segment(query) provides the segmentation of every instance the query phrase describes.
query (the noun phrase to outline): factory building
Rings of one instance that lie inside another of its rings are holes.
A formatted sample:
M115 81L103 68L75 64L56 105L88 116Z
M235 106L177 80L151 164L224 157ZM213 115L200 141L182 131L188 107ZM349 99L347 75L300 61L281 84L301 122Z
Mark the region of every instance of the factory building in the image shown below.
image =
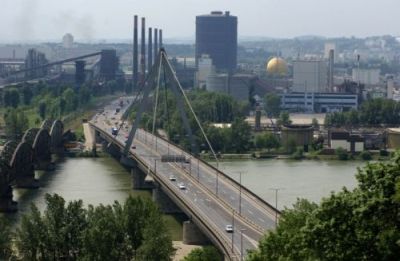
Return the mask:
M229 12L213 11L211 14L196 16L196 50L195 54L197 66L200 57L205 54L211 58L217 70L228 72L235 70L237 65L237 16L231 16Z
M281 139L283 147L287 150L288 152L290 143L294 142L298 148L300 146L303 147L304 151L308 151L308 147L312 144L313 140L313 132L314 130L312 125L289 125L287 126L282 126L281 131Z
M400 128L388 128L387 131L387 147L390 149L399 149L400 147Z
M196 75L196 86L199 88L206 88L206 83L207 79L210 75L215 73L215 67L212 62L212 59L208 56L210 55L203 55L198 59L198 63Z
M102 79L107 81L116 79L116 74L118 67L118 59L116 55L116 50L114 49L106 49L101 51L100 68L100 76Z
M249 98L249 90L254 76L249 74L237 74L230 76L227 74L217 74L213 73L215 74L210 74L207 78L206 85L206 89L209 91L225 93L230 95L237 100L243 101L247 101Z
M293 62L293 83L292 92L304 92L308 93L319 92L328 92L327 83L327 74L328 76L327 66L325 61L317 60L298 60Z
M358 96L355 94L333 93L315 93L317 92L309 93L300 92L298 93L285 93L281 94L281 107L288 110L295 111L317 112L320 113L339 111L347 111L353 109L357 109L358 105Z
M35 49L29 49L25 61L25 69L29 69L37 67L48 63L48 61L44 53L40 52ZM38 68L38 69L27 71L24 76L28 79L33 79L42 77L46 75L47 73L47 68Z
M352 73L352 78L355 82L366 85L376 85L380 83L380 69L365 69L353 68Z
M345 130L341 130L337 129L339 130L329 130L328 133L328 142L331 149L335 149L342 148L352 153L364 151L364 142L365 140L361 135L357 134L353 134Z

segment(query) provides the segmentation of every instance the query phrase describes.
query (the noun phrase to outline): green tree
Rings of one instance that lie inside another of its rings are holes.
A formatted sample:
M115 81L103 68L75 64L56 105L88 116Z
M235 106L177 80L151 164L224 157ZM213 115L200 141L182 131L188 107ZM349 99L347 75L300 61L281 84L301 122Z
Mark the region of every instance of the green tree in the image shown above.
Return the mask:
M22 90L23 96L23 101L25 105L30 105L33 97L34 95L32 90L30 86L24 86Z
M274 148L275 149L279 148L281 144L280 143L279 139L274 134L269 132L265 132L265 133L257 135L255 138L255 144L257 148L262 149L260 148L265 148L269 151Z
M39 114L43 121L46 117L46 113L47 107L45 102L41 102L39 105Z
M25 114L22 110L14 109L10 109L4 116L5 124L5 128L7 136L12 138L15 139L22 137L23 133L27 130L29 126L29 122L28 119Z
M84 209L82 201L74 201L66 204L64 199L57 195L49 195L45 196L46 208L43 214L32 204L30 214L23 215L20 227L16 230L18 255L24 260L170 260L174 250L172 246L172 242L161 213L152 201L139 198L128 198L123 205L116 202L111 206L102 205L95 207L89 205L88 209Z
M2 259L6 260L10 257L11 253L11 230L8 222L4 217L0 216L0 259Z
M319 127L319 123L317 119L315 118L313 118L312 121L312 127L313 125L314 129L318 129Z
M277 122L278 125L287 125L291 124L290 116L288 112L286 111L284 111L280 113L279 118Z
M348 160L348 154L346 150L340 147L335 150L335 154L336 154L339 160Z
M231 141L231 145L234 151L238 153L240 153L245 152L249 150L251 145L251 128L249 124L242 118L239 118L235 119L231 126L231 135L232 140Z
M266 95L264 101L265 99L265 109L269 117L273 117L275 118L279 116L280 112L281 108L280 110L281 99L279 95L272 93L270 93Z
M6 90L3 97L5 106L7 107L9 106L15 108L17 108L20 102L20 97L19 93L16 89L12 89L10 90Z
M182 261L217 261L224 260L222 256L215 247L211 246L205 246L205 247L193 249Z

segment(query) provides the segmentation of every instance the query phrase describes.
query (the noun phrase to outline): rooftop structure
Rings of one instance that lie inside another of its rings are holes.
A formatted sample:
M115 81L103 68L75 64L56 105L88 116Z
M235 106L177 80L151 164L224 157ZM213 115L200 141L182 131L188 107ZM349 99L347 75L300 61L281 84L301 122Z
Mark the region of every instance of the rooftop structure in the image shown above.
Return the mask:
M288 67L286 61L283 59L279 57L273 57L273 58L269 60L266 66L266 70L268 74L276 76L282 76L287 75L288 71Z

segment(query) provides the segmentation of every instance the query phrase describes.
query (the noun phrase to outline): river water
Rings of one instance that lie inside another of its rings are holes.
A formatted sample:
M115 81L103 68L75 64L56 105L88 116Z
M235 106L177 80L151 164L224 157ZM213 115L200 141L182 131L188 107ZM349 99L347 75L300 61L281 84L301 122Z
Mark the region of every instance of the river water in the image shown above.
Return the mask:
M42 212L45 207L45 202L44 197L46 193L52 194L57 193L67 201L82 199L85 205L113 204L116 200L122 203L130 195L134 197L141 196L151 198L151 192L143 190L132 190L131 179L130 172L121 166L120 163L111 157L104 157L100 158L66 158L56 163L56 170L52 172L37 172L40 182L40 188L36 190L14 189L14 200L18 201L18 212L10 217L16 221L20 218L22 213L29 211L30 207L30 203L34 203ZM181 240L182 236L182 232L181 217L177 217L169 215L165 215L165 221L170 229L173 240Z
M329 196L330 191L338 191L344 186L352 189L356 184L355 175L357 166L362 166L363 162L310 161L265 160L248 160L244 161L226 161L220 163L220 168L229 175L237 179L242 171L242 184L246 186L271 204L275 205L275 192L270 188L280 188L278 196L278 208L282 209L285 206L291 206L298 197L305 198L318 202L325 196ZM123 202L129 195L151 197L150 191L142 191L132 190L130 173L111 157L101 158L67 158L57 162L55 172L37 172L42 187L36 190L28 190L18 189L14 190L14 200L18 201L19 211L11 216L14 220L18 220L22 214L28 211L31 202L36 204L41 211L45 208L44 195L48 193L56 193L62 196L67 201L81 199L87 205L111 204L116 200ZM174 240L181 240L182 232L182 217L177 217L166 215L165 218Z
M320 202L323 197L328 197L332 191L339 191L345 186L349 189L354 188L357 184L355 176L357 172L357 167L361 167L366 163L359 161L328 161L306 160L300 161L272 159L268 160L225 161L219 164L221 170L239 182L241 173L242 184L249 189L268 202L275 206L275 189L278 189L278 209L282 209L285 207L291 207L297 200L297 198L304 198L316 202Z

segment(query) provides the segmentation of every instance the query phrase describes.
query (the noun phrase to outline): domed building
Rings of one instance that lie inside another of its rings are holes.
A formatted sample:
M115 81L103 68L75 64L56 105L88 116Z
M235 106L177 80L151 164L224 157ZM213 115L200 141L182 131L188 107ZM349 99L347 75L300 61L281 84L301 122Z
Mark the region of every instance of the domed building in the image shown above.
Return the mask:
M269 60L266 66L266 70L269 75L278 76L283 76L287 75L288 71L288 67L286 62L284 59L277 57L273 57L273 58Z

